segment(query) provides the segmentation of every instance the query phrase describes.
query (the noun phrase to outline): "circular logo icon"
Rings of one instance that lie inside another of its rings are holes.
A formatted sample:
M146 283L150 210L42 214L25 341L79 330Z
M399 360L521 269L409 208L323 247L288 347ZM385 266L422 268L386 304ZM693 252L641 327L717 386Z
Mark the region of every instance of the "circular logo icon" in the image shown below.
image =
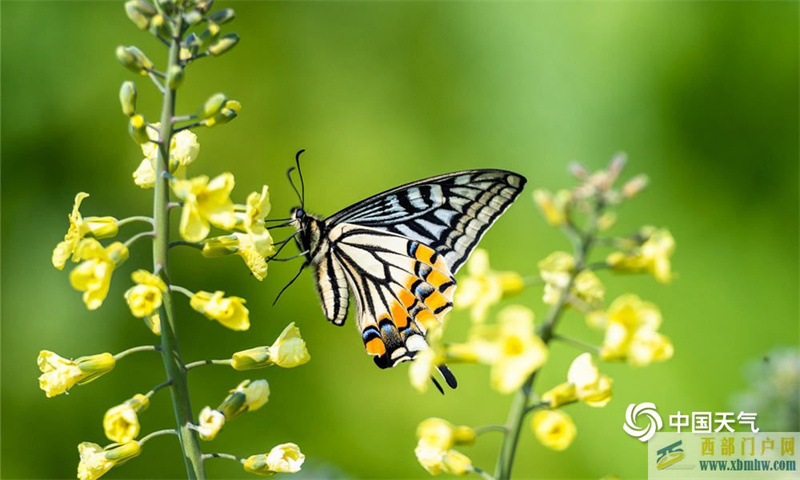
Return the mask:
M640 440L642 442L646 442L650 440L656 432L663 427L663 422L656 409L656 406L651 402L636 404L630 404L627 408L625 422L623 426L624 431L629 435ZM644 424L646 421L646 425L640 426L640 424Z

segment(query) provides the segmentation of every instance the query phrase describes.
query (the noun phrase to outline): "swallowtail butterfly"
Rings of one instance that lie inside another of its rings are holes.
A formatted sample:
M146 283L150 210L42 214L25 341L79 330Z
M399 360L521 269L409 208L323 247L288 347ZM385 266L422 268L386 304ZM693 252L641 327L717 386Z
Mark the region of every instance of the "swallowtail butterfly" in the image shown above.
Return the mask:
M388 368L413 359L416 353L427 348L426 330L440 322L452 307L456 282L454 276L491 225L503 214L523 190L526 180L522 175L503 170L482 169L461 171L432 177L400 186L368 198L324 219L305 212L301 194L301 206L292 209L291 224L296 229L295 240L305 259L304 267L311 265L315 273L316 286L325 316L335 325L342 326L348 314L349 294L355 299L357 325L366 349L378 367ZM444 364L438 369L450 387L455 388L456 379Z

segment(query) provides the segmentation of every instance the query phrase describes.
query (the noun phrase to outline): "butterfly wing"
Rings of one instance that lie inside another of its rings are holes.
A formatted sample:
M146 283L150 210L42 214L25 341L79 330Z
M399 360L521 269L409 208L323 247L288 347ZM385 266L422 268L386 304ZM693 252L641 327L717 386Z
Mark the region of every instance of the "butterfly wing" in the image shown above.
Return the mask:
M457 272L488 229L511 204L523 190L526 180L523 176L504 170L487 169L462 171L433 177L404 185L373 196L333 215L325 221L329 225L348 223L369 227L405 237L429 247L442 256L453 274Z
M341 271L356 301L358 326L367 352L375 357L375 363L382 368L392 367L401 362L411 360L416 352L428 347L424 337L428 329L440 323L452 306L455 281L443 257L430 248L404 236L379 229L346 223L333 226L328 235L329 249L323 262L335 265L330 271Z

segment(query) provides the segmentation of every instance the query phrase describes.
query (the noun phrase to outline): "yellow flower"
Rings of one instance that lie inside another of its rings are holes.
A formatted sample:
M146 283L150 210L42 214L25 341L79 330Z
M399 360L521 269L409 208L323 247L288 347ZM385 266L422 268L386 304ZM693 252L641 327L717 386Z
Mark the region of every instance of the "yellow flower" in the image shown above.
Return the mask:
M459 282L459 287L455 293L454 303L457 308L470 308L470 313L473 321L480 323L484 321L489 308L498 303L504 298L508 298L520 293L524 287L524 281L520 275L511 271L498 272L490 269L488 253L481 249L476 249L467 263L468 276Z
M558 251L539 262L540 274L545 283L543 298L544 304L553 305L558 302L575 268L575 263L573 257L565 252ZM602 303L605 293L603 284L594 272L587 270L583 270L575 276L567 303L577 303L577 306L592 309L599 307Z
M195 134L188 130L182 130L172 136L170 144L170 154L169 167L172 174L180 178L184 177L185 167L194 161L199 154L200 147ZM140 144L145 157L133 175L135 184L143 188L153 188L155 183L156 175L155 169L158 151L158 144L154 142L158 139L158 135L154 129L148 128L147 133L151 141ZM153 127L159 128L160 124L156 123Z
M550 403L550 408L556 408L565 404L580 400L593 407L603 407L611 400L613 382L607 375L601 375L590 353L580 354L572 363L567 374L567 383L559 385L542 395L542 400Z
M420 465L432 475L438 475L442 473L447 473L455 475L464 475L473 471L472 462L467 456L455 450L443 450L420 441L415 450L415 454Z
M145 325L156 335L161 336L161 323L159 314L157 312L143 318Z
M473 468L471 459L462 453L455 450L450 450L445 453L443 461L445 474L447 473L460 476L465 475L473 471Z
M479 362L492 365L491 386L502 393L509 393L519 388L531 373L538 369L547 359L548 351L546 346L539 337L534 334L533 312L523 306L509 306L498 313L498 325L479 325L474 328L469 341Z
M96 240L89 238L82 240L77 250L78 258L84 260L70 272L70 282L75 289L83 292L83 300L89 310L95 310L101 306L108 293L113 271L128 258L128 248L118 241L105 248Z
M637 249L630 253L615 252L609 255L606 260L614 271L625 273L651 273L655 279L661 283L668 283L672 280L671 263L670 258L675 249L675 241L670 232L664 229L660 229L653 232L645 242Z
M277 365L284 368L293 368L309 362L310 358L305 342L302 338L299 330L294 323L290 323L271 346L258 347L234 353L232 357L232 365L234 369L242 371Z
M250 232L264 227L264 220L271 210L271 205L269 197L269 189L267 185L264 185L261 192L253 192L248 196L244 212L237 212L237 227L247 232Z
M422 393L426 392L430 383L430 379L435 372L437 366L443 363L444 359L441 355L437 354L435 348L429 348L417 352L408 370L411 385L417 390Z
M415 455L420 464L426 471L432 475L438 475L444 472L444 451L438 448L420 442L415 449Z
M176 196L183 201L183 207L179 230L182 237L188 242L199 242L206 238L210 230L211 225L227 230L232 229L236 223L233 204L230 198L230 194L235 184L233 175L226 172L210 180L207 176L200 176L185 180L176 180L172 182L172 188Z
M113 442L124 443L131 441L138 436L140 430L140 426L138 418L138 412L146 409L149 404L149 398L141 394L137 394L132 398L121 404L111 408L105 413L103 423L106 437Z
M448 450L455 445L469 445L475 442L476 436L475 432L471 427L465 426L456 426L445 420L433 417L425 420L420 423L417 428L417 436L420 443L443 450Z
M569 206L572 200L572 194L567 190L560 190L554 195L546 190L538 189L533 192L534 201L542 212L548 224L555 226L560 226L566 223L569 217Z
M599 357L605 360L627 360L632 366L645 366L654 361L665 361L673 356L673 347L670 340L658 332L661 322L661 313L654 304L642 301L639 297L630 294L621 296L614 300L605 314L597 314L592 321L601 326L605 326L605 336Z
M567 377L568 383L575 385L577 398L590 406L595 407L600 407L604 406L611 400L613 380L605 374L600 374L597 366L591 354L585 353L578 356L572 363L569 369Z
M199 291L192 296L190 300L190 304L192 308L210 319L218 321L227 328L238 331L248 330L250 326L249 317L249 310L244 306L245 300L241 298L233 296L229 297L224 297L224 292L220 291L213 293L203 291Z
M133 272L131 277L137 285L126 291L125 298L133 315L138 318L150 317L162 305L162 294L167 291L167 287L161 278L145 270L138 270Z
M270 393L269 383L264 379L254 381L246 380L242 382L233 390L229 394L216 410L222 412L227 420L231 420L244 413L250 411L254 411L260 408L267 403Z
M211 238L206 241L202 253L206 258L213 258L233 254L241 256L254 276L260 281L266 277L268 269L266 258L275 253L272 237L265 228L259 232L247 233L234 233L230 235Z
M85 236L90 235L96 238L106 238L115 236L118 231L117 220L113 217L88 217L84 219L79 212L80 205L85 198L90 197L86 192L79 192L75 198L72 213L68 216L70 224L68 231L64 238L64 240L57 245L52 254L52 262L55 267L62 270L70 256L74 262L80 260L77 253L80 242Z
M300 471L306 457L295 443L285 443L273 447L269 453L250 456L244 461L244 470L251 473L262 475L270 475L276 473L295 473Z
M293 368L306 363L311 360L304 340L302 339L299 328L292 322L285 328L269 349L269 355L270 361L279 366L285 368Z
M80 456L80 462L78 468L78 479L83 480L95 480L101 477L116 465L120 465L137 456L141 453L141 447L139 443L135 441L132 441L119 445L110 446L105 449L99 445L94 443L86 442L79 444L78 448Z
M567 253L562 251L556 251L538 263L541 278L547 283L562 288L567 284L572 273L575 268L575 262L573 257Z
M105 353L82 357L72 360L65 359L50 351L42 350L37 359L38 366L42 374L39 378L39 385L48 398L64 393L76 385L82 385L90 382L112 370L115 365L115 358L109 353Z
M209 441L214 439L224 425L226 418L223 413L206 406L201 411L199 415L199 419L197 431L201 439L205 441Z
M563 451L571 444L577 434L577 430L575 424L567 414L560 410L543 410L535 413L532 420L532 424L535 436L544 446L557 451Z

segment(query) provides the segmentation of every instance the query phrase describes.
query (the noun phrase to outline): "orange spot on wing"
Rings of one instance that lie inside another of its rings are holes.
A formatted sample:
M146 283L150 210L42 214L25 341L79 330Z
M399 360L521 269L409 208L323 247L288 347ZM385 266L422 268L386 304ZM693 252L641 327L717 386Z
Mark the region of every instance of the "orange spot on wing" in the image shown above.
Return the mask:
M381 355L385 354L386 350L385 346L382 340L376 337L370 340L365 344L366 350L370 355Z
M446 297L437 291L436 291L426 298L424 303L430 310L435 312L438 308L445 307L449 303Z
M444 284L452 280L448 275L446 275L438 270L434 269L427 275L426 280L429 284L438 289Z
M429 310L423 308L417 315L415 319L420 324L427 330L438 325L439 322L435 315Z
M398 298L405 308L409 308L415 303L416 299L414 295L410 291L403 289L398 292ZM408 285L407 288L411 288Z
M417 260L418 260L431 266L431 258L435 252L430 248L424 245L420 244L416 250L415 255Z
M405 328L408 324L408 315L406 309L402 305L397 302L392 302L391 308L391 312L392 318L397 328Z

